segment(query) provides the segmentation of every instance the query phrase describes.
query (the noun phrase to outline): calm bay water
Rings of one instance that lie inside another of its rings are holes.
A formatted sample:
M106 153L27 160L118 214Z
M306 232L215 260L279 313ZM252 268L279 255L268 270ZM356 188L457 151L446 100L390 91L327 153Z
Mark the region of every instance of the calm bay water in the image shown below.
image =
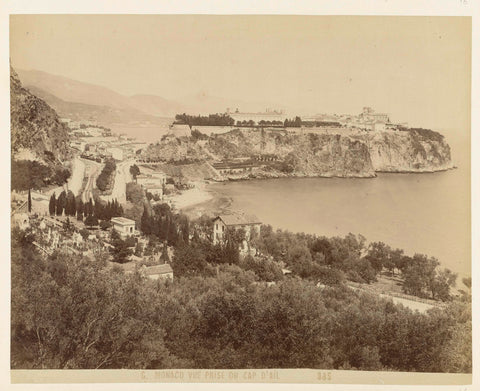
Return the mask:
M232 207L258 216L262 221L275 227L297 232L305 232L328 236L344 236L350 232L364 235L368 241L382 241L393 247L404 249L407 254L422 253L438 258L442 264L463 276L469 276L471 267L470 242L470 144L467 132L457 133L449 128L441 131L445 135L452 149L452 159L459 169L431 174L379 174L375 179L320 178L257 180L212 184L210 188L233 199ZM168 132L168 125L174 120L166 118L162 125L142 128L124 126L114 129L145 142L155 142Z
M232 207L255 215L275 228L281 228L296 232L305 232L328 236L344 236L350 232L364 235L368 241L382 241L393 247L404 249L407 254L421 253L438 258L442 265L458 273L461 277L470 275L470 213L469 166L468 162L455 170L430 174L378 174L378 178L368 179L325 178L292 178L268 180L255 180L212 185L212 189L233 199Z

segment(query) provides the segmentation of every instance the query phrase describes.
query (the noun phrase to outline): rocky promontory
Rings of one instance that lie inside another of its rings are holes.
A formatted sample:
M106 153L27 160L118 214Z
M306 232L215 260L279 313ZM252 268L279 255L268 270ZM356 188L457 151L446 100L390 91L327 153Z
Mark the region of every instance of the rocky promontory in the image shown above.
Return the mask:
M369 150L370 157L375 171L380 172L430 172L441 171L453 168L451 159L450 148L441 134L427 129L410 129L405 131L372 133L362 137L367 145Z
M404 129L397 131L373 132L360 132L342 128L338 133L314 132L303 130L294 132L281 129L266 129L242 128L225 133L208 136L196 132L190 137L164 136L158 143L150 145L139 158L145 162L156 162L167 165L190 168L198 164L210 164L214 170L209 172L209 179L221 180L233 179L292 177L375 177L377 172L433 172L452 168L449 146L441 134L427 129Z

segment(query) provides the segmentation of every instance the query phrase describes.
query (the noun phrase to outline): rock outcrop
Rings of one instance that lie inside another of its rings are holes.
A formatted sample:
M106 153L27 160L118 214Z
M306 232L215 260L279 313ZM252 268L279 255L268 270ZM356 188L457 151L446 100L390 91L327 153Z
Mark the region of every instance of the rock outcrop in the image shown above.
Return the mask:
M452 168L452 165L449 145L445 141L443 136L435 132L423 129L411 129L407 131L375 133L364 137L364 141L368 147L371 160L375 171L382 172L431 172L444 170Z
M68 142L69 138L67 126L61 122L56 112L46 103L41 99L38 98L23 87L15 71L11 67L10 84L11 118L11 139L12 157L20 159L27 157L30 160L46 161L50 163L54 160L62 160L67 158L70 154Z
M147 160L156 160L171 164L229 162L236 162L251 158L248 164L253 168L242 171L234 169L235 163L230 165L233 169L219 170L219 175L225 179L270 178L291 176L300 177L374 177L377 172L432 172L452 168L450 148L441 134L425 129L405 129L400 131L378 132L342 132L345 134L307 133L297 133L287 132L281 129L262 130L254 129L235 129L229 132L200 138L167 136L157 144L150 145L146 150L143 157ZM260 158L267 156L268 160Z
M10 82L11 120L11 154L12 159L11 172L11 185L14 190L40 189L50 185L63 185L70 175L70 171L68 167L71 154L69 143L69 128L61 122L57 114L50 106L23 87L15 71L11 68Z

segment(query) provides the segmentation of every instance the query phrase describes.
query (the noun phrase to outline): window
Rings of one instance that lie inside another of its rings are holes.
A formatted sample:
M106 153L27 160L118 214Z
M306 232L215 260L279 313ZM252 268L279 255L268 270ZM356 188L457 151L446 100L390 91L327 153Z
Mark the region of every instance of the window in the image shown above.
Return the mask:
M222 226L222 232L226 231L225 230L225 226Z
M218 224L217 222L216 227L215 229L218 230Z

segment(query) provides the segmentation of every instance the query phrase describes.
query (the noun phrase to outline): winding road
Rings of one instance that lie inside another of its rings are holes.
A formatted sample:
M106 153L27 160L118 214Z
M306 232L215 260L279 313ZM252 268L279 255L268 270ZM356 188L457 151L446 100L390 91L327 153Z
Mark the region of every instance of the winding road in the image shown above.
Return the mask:
M122 204L126 202L126 184L132 181L132 177L130 173L130 166L134 164L134 160L128 160L117 163L114 185L111 194L102 196L100 197L105 201L111 201L116 199L118 202Z
M88 176L87 182L81 196L83 203L88 202L91 198L94 203L93 190L95 186L95 181L100 172L103 167L103 164L98 163L90 161L83 160L86 164L85 175Z

